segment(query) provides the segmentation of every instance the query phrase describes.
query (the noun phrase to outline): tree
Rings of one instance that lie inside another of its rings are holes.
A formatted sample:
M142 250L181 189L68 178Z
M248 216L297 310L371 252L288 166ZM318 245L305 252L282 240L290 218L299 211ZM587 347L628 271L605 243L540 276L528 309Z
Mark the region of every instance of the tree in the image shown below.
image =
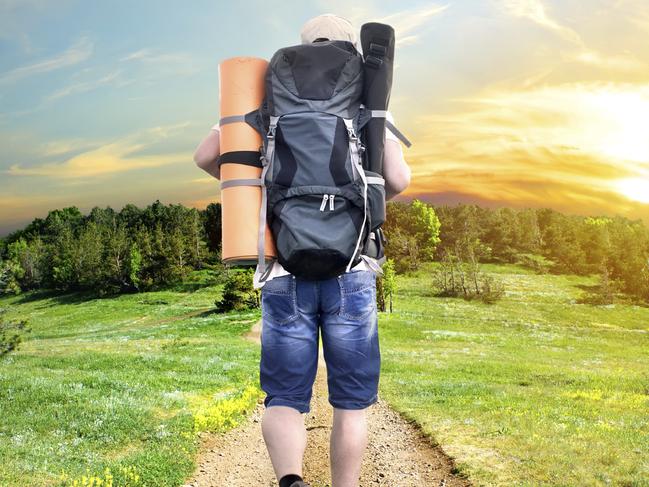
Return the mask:
M139 275L141 268L142 260L142 256L139 250L137 242L133 242L130 248L127 264L128 274L129 281L133 288L137 290L139 289L140 279Z
M105 278L106 272L102 260L104 249L104 241L102 233L98 224L91 220L80 230L76 245L73 249L72 254L73 265L75 270L76 280L75 284L84 289L94 289L101 286Z
M175 227L168 237L168 244L167 248L168 252L168 261L173 279L183 279L186 273L188 261L188 247L185 236L178 227Z
M206 208L203 215L203 222L207 239L207 245L209 250L215 254L219 253L221 251L222 237L221 230L222 232L222 207L220 203L210 203Z
M15 261L11 260L4 260L0 259L0 292L6 294L20 294L22 291L18 280L23 271Z
M387 242L385 251L386 255L394 259L396 273L417 269L423 260L429 261L433 259L436 246L440 241L439 236L440 222L431 206L415 198L410 204L402 202L390 202L387 206L386 222L383 227L385 232Z
M207 246L204 237L205 230L199 211L191 207L185 220L185 225L187 229L187 237L189 257L193 267L200 269L203 267L203 261L207 253Z
M129 234L124 224L116 220L107 230L107 234L105 237L105 261L107 281L104 288L112 288L115 290L121 290L128 289L130 285L129 273L130 273L128 258L129 259L131 244Z
M385 297L388 297L389 301L389 312L393 313L393 297L396 292L396 280L394 260L390 258L386 260L383 266L383 275L381 279L382 285L382 302L383 304L379 311L385 311Z
M7 248L7 257L6 269L11 269L14 284L13 291L33 289L36 288L41 284L44 264L44 243L38 235L29 241L22 235L19 239L9 244Z
M74 249L76 245L75 237L70 226L66 225L61 225L57 233L52 236L53 241L49 248L51 252L48 258L51 263L49 280L55 289L67 290L73 287L76 282L75 278L73 260Z

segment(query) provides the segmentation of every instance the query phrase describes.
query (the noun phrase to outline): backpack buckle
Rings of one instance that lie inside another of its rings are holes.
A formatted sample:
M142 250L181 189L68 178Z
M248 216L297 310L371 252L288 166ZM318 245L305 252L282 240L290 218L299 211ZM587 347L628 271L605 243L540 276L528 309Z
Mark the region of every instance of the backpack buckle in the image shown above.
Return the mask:
M387 54L387 50L386 46L377 43L371 42L369 48L369 52L373 55L379 57L383 57Z
M365 64L368 65L373 68L376 69L380 68L383 63L383 60L375 56L369 55L368 55L365 60Z
M263 147L264 146L260 147L260 155L259 159L262 167L266 166L268 162L266 157L263 151Z

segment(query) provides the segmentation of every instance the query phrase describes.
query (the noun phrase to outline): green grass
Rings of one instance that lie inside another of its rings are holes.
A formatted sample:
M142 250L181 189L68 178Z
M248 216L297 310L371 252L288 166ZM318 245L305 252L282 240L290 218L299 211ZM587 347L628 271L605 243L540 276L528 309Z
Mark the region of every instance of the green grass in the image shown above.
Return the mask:
M631 305L597 306L581 304L579 299L598 280L594 277L537 275L515 266L483 266L506 284L505 298L492 305L434 296L431 277L433 263L412 276L399 276L393 314L380 313L381 370L380 395L406 416L414 420L455 459L458 473L469 476L474 485L649 485L649 309ZM179 486L194 470L198 443L196 433L203 430L219 431L231 427L263 394L258 389L259 346L240 338L260 316L260 312L220 314L210 313L221 287L208 285L203 273L195 273L191 281L173 290L94 300L79 294L59 296L36 294L0 299L0 307L10 306L9 319L28 318L32 329L18 350L0 360L0 486L58 485L61 470L77 480L86 472L100 478L107 466L115 476L117 486L139 475L138 485Z
M261 316L259 312L221 314L209 313L221 289L210 285L189 293L185 289L120 296L110 299L89 299L77 294L58 296L34 294L0 299L0 306L10 308L7 318L28 317L32 331L27 334L19 349L0 360L0 486L59 485L62 470L72 479L80 479L86 471L99 477L107 466L113 472L117 486L127 483L120 475L120 468L129 467L139 475L139 485L167 486L180 485L194 470L198 431L225 429L236 424L237 417L252 406L263 394L258 388L259 347L239 337Z
M515 266L484 266L485 270L503 280L507 289L503 299L492 305L458 299L433 297L431 273L434 263L412 276L399 278L393 314L380 313L380 338L382 361L380 395L406 416L413 419L455 459L458 472L471 478L475 485L649 485L649 309L630 305L595 306L578 303L583 292L598 281L593 277L536 275Z

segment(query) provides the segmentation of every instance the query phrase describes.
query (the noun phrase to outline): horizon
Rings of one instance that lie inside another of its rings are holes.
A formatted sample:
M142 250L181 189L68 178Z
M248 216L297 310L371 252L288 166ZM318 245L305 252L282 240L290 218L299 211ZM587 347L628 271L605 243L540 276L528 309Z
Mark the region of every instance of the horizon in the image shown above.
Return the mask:
M402 151L412 170L411 185L397 200L417 198L435 205L474 204L485 207L537 208L548 207L565 214L619 216L649 224L649 64L649 52L644 48L649 31L649 5L640 0L592 0L588 10L579 1L508 0L387 3L364 1L349 7L342 1L283 2L267 12L260 1L222 7L206 1L193 3L191 9L148 1L137 3L86 4L70 0L56 2L1 0L0 5L0 141L0 236L5 236L53 210L76 206L85 215L95 206L120 209L129 202L142 208L156 201L201 209L220 200L219 182L193 164L192 152L218 119L218 62L234 56L256 56L269 59L277 48L299 43L299 29L307 19L329 11L349 18L359 28L366 21L386 22L396 28L397 44L390 109L396 124L414 144Z

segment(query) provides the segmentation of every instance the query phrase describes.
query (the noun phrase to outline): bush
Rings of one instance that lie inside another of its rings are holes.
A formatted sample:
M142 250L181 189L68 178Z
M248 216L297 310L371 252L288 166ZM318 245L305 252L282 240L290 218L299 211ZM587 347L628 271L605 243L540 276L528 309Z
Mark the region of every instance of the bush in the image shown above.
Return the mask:
M259 308L260 304L259 297L259 291L253 288L253 284L254 268L248 268L246 269L235 269L227 271L225 284L221 300L215 301L216 308L221 312L236 311L243 311L255 308Z
M5 320L3 316L6 312L5 308L0 309L0 356L5 355L12 351L16 350L22 339L22 333L31 331L27 326L27 321L25 320L10 322Z
M469 246L466 253L467 257L466 261L462 260L461 253L452 252L447 249L444 250L444 255L439 267L433 273L434 284L439 290L438 296L460 296L467 300L478 299L488 304L495 302L504 295L504 285L493 277L482 272Z

